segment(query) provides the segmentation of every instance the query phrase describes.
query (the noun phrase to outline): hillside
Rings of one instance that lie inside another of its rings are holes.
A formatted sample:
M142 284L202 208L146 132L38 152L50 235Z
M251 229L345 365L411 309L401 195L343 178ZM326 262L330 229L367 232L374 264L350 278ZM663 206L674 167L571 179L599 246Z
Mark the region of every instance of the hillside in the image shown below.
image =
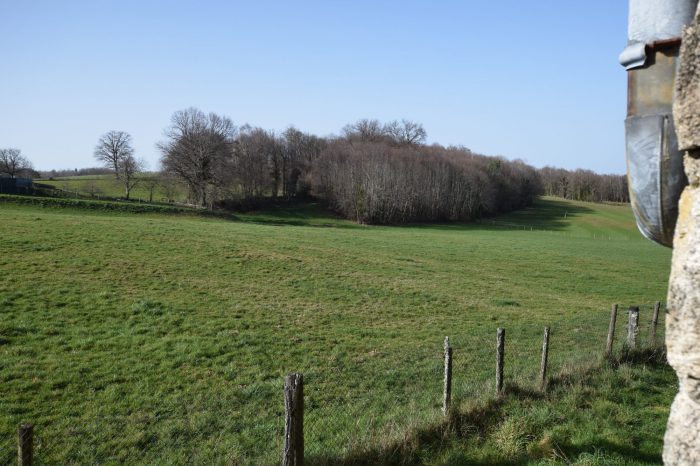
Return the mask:
M90 198L120 198L124 196L124 185L112 175L83 175L85 176L61 177L34 180L39 186L49 186L73 196L77 195ZM141 181L137 183L130 194L130 198L135 200L148 201L152 198L154 202L165 202L172 200L179 202L186 202L186 189L180 183L173 181L165 182L148 173L140 174Z
M610 304L641 305L645 335L651 303L665 298L671 252L641 239L628 206L588 204L545 198L526 210L472 224L366 227L338 219L310 204L239 215L235 220L147 213L133 214L0 203L0 237L2 241L0 299L0 464L13 458L16 425L24 420L34 422L40 439L36 455L46 463L210 463L271 464L279 461L283 376L291 371L304 372L307 386L307 453L315 462L370 461L356 453L401 441L407 430L439 422L443 338L449 334L455 348L455 400L460 413L491 396L496 327L507 328L506 375L512 394L532 392L543 325L552 326L551 372L555 377L598 359L605 340ZM585 380L574 383L582 397L567 401L521 397L534 413L526 418L539 427L500 424L497 412L466 444L427 440L420 455L425 464L518 464L539 458L585 462L593 454L612 464L646 464L658 461L665 417L674 389L673 375L661 364L653 371L625 364L622 370L599 376L609 387L599 399ZM588 409L609 410L612 416L582 423ZM637 402L620 404L612 387L625 385L619 394ZM659 388L642 394L637 385L651 381ZM603 437L614 439L607 446L593 440ZM640 427L646 435L623 435ZM579 416L561 416L565 408Z

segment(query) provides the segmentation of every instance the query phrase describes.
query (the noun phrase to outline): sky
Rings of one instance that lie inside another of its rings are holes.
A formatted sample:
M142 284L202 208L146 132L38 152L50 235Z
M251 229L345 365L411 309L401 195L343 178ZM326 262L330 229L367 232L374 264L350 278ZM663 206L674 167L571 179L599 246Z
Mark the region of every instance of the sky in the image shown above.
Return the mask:
M98 166L92 152L100 135L110 130L125 130L133 136L136 154L157 170L160 156L156 146L175 111L191 106L229 116L235 122L281 131L290 125L321 136L337 134L344 125L364 117L385 121L404 118L424 124L430 143L464 146L478 153L522 159L538 168L547 165L622 174L625 170L624 133L626 74L616 59L626 44L627 0L390 1L386 0L210 1L80 1L0 0L3 33L0 39L0 147L17 147L40 170Z

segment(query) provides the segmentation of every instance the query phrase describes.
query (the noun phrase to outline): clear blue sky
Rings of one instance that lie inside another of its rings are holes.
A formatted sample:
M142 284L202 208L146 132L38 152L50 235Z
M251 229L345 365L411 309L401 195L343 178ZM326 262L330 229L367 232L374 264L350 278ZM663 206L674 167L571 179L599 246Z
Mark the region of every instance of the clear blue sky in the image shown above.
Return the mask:
M627 0L383 1L161 1L0 1L3 31L0 45L0 147L18 147L40 169L96 166L91 152L100 134L115 128L132 133L137 153L156 169L159 154L155 146L174 111L191 106L228 115L238 124L247 123L281 131L291 125L322 136L338 132L347 123L365 117L386 120L406 118L424 123L430 142L461 145L482 153L523 159L536 166L551 165L623 174L626 77L616 58L626 44Z

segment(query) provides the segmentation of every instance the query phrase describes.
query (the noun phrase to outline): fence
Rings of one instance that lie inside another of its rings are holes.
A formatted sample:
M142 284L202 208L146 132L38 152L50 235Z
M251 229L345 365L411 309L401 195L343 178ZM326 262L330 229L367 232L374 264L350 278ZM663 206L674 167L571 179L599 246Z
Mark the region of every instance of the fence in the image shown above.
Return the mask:
M68 430L51 430L39 424L0 439L0 464L12 464L15 460L23 465L71 462L149 464L157 459L171 463L279 464L282 460L287 465L347 463L360 465L366 453L395 449L406 442L411 433L440 423L451 410L462 410L507 392L546 390L550 378L595 361L626 346L660 345L663 341L663 313L653 304L621 305L612 311L606 310L586 314L585 318L562 318L547 322L514 323L498 329L487 322L476 322L472 334L427 339L419 344L408 342L397 351L388 352L378 348L346 358L329 351L325 362L309 367L284 379L267 380L231 389L256 400L259 411L247 418L227 411L226 400L222 400L219 418L213 425L197 423L197 412L185 423L179 423L167 404L159 407L160 417L143 420L137 416L95 418L89 423L72 425ZM107 437L94 435L93 431L107 431L117 435L127 424L143 422L143 435L130 451L117 451ZM169 458L149 457L149 448L155 442L173 455ZM149 429L173 423L172 433L158 438ZM639 308L639 313L631 312L631 321L639 326L629 328L628 308Z
M65 189L49 184L39 182L34 184L30 190L26 190L13 192L0 190L0 194L21 194L43 196L48 197L97 201L111 201L128 202L134 204L149 204L185 207L196 209L204 209L200 205L168 198L164 197L148 199L144 197L131 195L130 199L126 199L120 195L105 195L102 191L92 192L77 188L71 189Z

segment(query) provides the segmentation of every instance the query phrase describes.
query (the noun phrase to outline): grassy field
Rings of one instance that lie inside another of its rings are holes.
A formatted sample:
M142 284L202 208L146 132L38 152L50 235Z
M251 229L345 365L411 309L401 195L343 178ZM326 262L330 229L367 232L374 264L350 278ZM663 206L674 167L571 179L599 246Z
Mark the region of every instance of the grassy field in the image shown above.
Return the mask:
M99 198L121 198L125 196L123 184L112 175L84 175L86 176L60 177L35 180L37 184L51 186L67 193L84 197ZM172 182L172 187L168 190L160 183L153 183L153 201L158 202L172 200L183 203L187 197L186 187ZM151 184L149 180L153 177L147 173L142 176L143 180L137 183L130 194L130 199L148 201L151 197Z
M629 207L541 199L532 209L470 225L360 226L336 218L312 204L238 215L232 220L150 213L113 212L0 203L0 464L13 461L16 424L25 421L37 424L37 456L41 464L273 464L279 461L283 375L296 370L305 374L307 455L314 464L387 462L389 452L410 448L410 461L428 464L517 464L555 461L585 464L653 464L660 461L661 438L675 386L674 374L662 364L649 367L632 363L566 381L559 376L598 359L604 343L610 304L641 304L645 333L651 302L665 298L671 251L644 241L636 231ZM440 422L441 350L444 335L450 335L455 351L455 400L458 413L481 412L458 425L458 435L447 438L432 435L428 427ZM552 326L552 374L561 380L544 399L533 391L543 325ZM508 396L496 405L491 400L496 327L507 328L506 369ZM409 427L418 436L406 438Z

